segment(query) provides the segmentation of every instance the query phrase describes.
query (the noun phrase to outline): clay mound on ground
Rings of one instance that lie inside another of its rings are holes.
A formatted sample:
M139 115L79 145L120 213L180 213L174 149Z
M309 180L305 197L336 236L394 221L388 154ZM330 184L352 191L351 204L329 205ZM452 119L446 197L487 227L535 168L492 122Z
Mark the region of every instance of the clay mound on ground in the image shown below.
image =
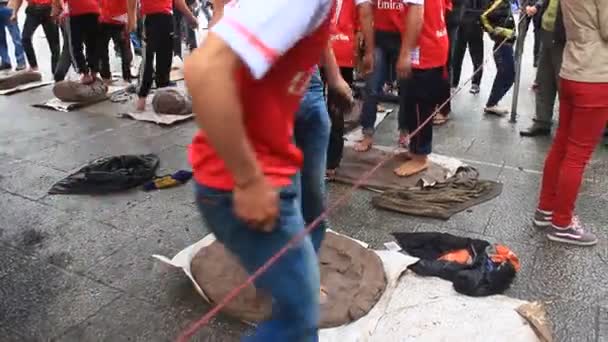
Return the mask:
M19 72L12 73L5 75L0 75L0 90L12 89L24 84L42 81L42 77L39 72L29 71L17 71Z
M327 302L321 306L321 317L320 328L329 328L346 324L365 316L375 305L386 288L387 280L381 260L374 252L345 237L332 233L328 233L321 249L320 258L321 282L327 290ZM201 249L193 259L191 264L192 274L203 291L212 303L218 303L233 289L245 281L247 274L241 267L234 256L226 251L221 243L216 241L209 246ZM227 305L223 312L238 319L249 322L258 322L269 317L271 313L271 297L250 285L237 298Z
M159 114L184 115L188 115L192 113L192 101L190 95L186 94L185 91L174 89L161 89L156 91L152 100L152 105L155 112Z
M72 102L85 103L97 101L105 99L107 96L108 89L101 79L97 79L91 84L83 84L77 81L66 80L56 83L53 88L53 94L62 101L67 102Z

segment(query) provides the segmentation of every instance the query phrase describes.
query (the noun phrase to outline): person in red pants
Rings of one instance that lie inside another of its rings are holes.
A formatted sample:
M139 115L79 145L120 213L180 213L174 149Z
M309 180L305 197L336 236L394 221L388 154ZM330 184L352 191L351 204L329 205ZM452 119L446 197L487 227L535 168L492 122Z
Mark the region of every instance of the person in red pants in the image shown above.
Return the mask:
M601 140L608 118L608 58L608 0L593 1L561 0L561 6L567 39L561 71L559 126L552 146L545 163L539 204L534 219L534 224L538 227L547 228L547 238L553 241L582 246L593 246L599 241L595 235L583 229L577 217L573 214L584 171L595 148Z

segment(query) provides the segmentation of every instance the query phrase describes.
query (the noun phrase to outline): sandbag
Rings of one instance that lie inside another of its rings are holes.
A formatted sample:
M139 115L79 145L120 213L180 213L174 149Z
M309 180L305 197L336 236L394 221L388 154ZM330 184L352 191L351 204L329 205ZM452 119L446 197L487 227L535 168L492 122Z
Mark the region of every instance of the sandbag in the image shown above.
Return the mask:
M67 102L90 102L101 101L107 97L108 88L101 79L97 78L92 84L82 84L81 82L68 80L57 82L53 88L53 94L62 101Z
M192 113L192 100L190 95L181 90L170 88L156 90L152 100L152 104L154 111L158 114L183 115L187 115Z
M12 73L5 75L0 75L0 90L5 90L15 88L19 86L24 84L36 82L40 82L42 79L41 73L33 71L17 71L19 72Z
M377 254L349 238L328 231L322 245L319 258L321 281L327 293L327 299L321 306L320 328L336 327L353 322L366 315L376 304L387 287L387 277L381 259ZM199 250L191 261L191 270L195 280L211 302L216 303L222 300L231 290L245 281L248 275L240 265L237 258L227 251L218 240ZM221 312L246 322L258 322L269 318L272 310L271 297L265 292L250 285L224 308Z

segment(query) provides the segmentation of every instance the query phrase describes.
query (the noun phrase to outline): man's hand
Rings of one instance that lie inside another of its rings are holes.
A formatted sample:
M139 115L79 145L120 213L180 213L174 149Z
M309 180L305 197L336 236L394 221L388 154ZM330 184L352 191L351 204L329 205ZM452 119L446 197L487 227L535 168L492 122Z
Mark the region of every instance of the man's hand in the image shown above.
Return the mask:
M10 21L14 23L15 22L17 21L17 11L13 10L11 15L10 17Z
M362 72L364 77L369 75L373 71L374 65L374 57L373 52L366 52L363 57L362 64Z
M411 60L411 53L402 53L399 57L396 65L396 69L397 75L399 79L406 79L410 76L412 71Z
M355 101L354 99L352 90L349 85L341 76L331 83L328 82L328 86L335 92L336 97L333 99L332 104L335 105L335 108L329 108L333 111L337 111L346 113L351 111Z
M188 16L186 16L188 23L189 26L194 29L198 29L199 25L198 20L198 18L192 14Z
M240 186L234 187L233 196L235 215L254 229L264 232L270 232L275 228L277 219L279 214L279 196L277 191L268 182L262 174L247 183Z
M530 17L535 16L538 11L536 7L534 6L527 6L525 9L526 14Z
M135 20L130 18L127 23L126 29L128 34L136 31L137 27L137 22L135 18Z

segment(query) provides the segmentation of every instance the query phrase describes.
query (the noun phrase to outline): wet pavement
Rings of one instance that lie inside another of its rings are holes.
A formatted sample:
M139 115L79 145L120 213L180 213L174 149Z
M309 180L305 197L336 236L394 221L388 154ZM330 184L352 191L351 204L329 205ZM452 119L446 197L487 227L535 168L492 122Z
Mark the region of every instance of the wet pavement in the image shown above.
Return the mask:
M32 104L51 98L51 86L0 98L0 341L170 341L188 324L209 309L194 291L185 276L154 261L152 254L171 255L208 233L194 206L191 185L149 193L137 190L109 196L50 196L45 193L52 184L90 160L102 156L135 153L157 153L162 161L159 175L187 167L186 148L196 128L192 122L168 128L117 118L124 105L106 102L75 112L63 113L33 108ZM548 242L541 233L530 226L530 215L535 208L544 157L550 145L550 138L521 139L517 131L527 126L533 113L534 95L529 89L535 71L531 65L531 54L527 52L522 81L519 123L512 124L506 119L483 116L482 109L495 74L493 62L486 68L480 95L470 95L467 87L455 98L451 120L445 126L435 129L434 149L438 153L460 158L479 169L483 178L504 182L504 191L498 198L455 216L447 222L407 216L373 209L370 204L372 193L361 190L346 204L332 213L330 222L333 229L369 243L378 248L391 239L390 232L437 231L487 239L508 245L521 257L523 267L508 295L524 299L546 301L558 341L608 341L608 152L605 146L598 149L588 170L578 204L578 212L586 226L600 236L600 244L592 249L567 247ZM235 341L245 326L221 316L197 335L199 341ZM391 114L379 127L377 144L389 146L396 142L396 118ZM329 188L330 201L347 190L345 186L332 184ZM471 75L470 61L466 59L463 75ZM49 50L38 37L39 52ZM502 103L510 106L510 94Z

